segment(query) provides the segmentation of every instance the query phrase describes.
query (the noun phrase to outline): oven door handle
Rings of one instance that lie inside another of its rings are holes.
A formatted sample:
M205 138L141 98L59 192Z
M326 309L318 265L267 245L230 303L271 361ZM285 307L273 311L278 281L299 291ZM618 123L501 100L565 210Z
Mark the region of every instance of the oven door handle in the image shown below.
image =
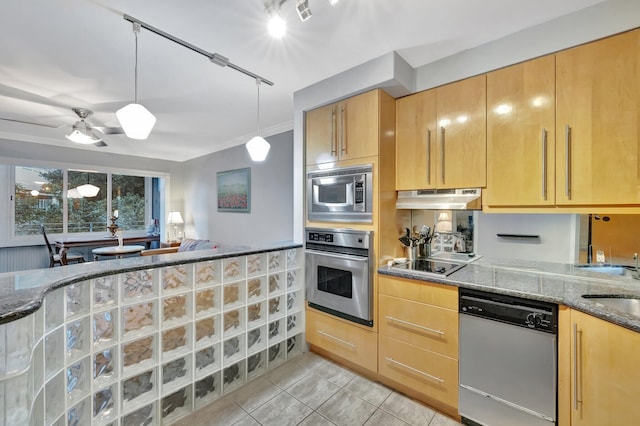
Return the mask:
M346 260L350 260L358 262L368 262L369 258L368 257L348 255L346 254L335 254L331 252L327 252L315 250L310 250L305 250L305 254L310 254L329 257Z

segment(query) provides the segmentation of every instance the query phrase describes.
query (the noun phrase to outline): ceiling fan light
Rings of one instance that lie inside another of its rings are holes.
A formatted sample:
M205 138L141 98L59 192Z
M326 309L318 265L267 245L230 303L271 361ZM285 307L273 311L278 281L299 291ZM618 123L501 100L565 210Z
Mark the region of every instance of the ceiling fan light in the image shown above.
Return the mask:
M94 185L90 184L87 183L79 186L76 188L81 197L94 197L99 193L100 189L100 188Z
M120 109L116 113L117 118L127 137L139 140L146 140L156 122L156 117L146 109L142 104L132 103Z
M265 160L267 156L270 149L270 144L263 138L259 136L255 136L245 144L247 150L253 162L261 162Z
M102 138L98 137L91 129L86 126L82 126L74 125L71 133L64 136L69 140L75 143L82 144L93 144L102 141Z
M328 0L331 5L334 5L338 3L340 1L338 0Z

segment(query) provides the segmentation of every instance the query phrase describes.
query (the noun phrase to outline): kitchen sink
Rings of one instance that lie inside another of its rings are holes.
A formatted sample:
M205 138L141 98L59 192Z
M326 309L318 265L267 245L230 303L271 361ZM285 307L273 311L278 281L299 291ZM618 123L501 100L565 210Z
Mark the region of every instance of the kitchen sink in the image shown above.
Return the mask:
M588 294L586 295L582 295L582 297L591 301L613 309L640 317L640 296L636 296L620 294Z
M619 276L633 276L633 272L631 267L623 265L612 265L590 264L584 264L580 265L575 265L579 268L589 272L593 272Z

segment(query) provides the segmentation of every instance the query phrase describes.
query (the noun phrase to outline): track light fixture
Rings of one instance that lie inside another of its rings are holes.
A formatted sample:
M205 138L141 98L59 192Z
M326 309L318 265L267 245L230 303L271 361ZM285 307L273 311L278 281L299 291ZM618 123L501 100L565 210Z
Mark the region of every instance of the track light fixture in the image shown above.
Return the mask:
M303 22L310 18L312 15L312 13L309 7L309 1L307 0L297 0L296 5L296 10L301 21Z

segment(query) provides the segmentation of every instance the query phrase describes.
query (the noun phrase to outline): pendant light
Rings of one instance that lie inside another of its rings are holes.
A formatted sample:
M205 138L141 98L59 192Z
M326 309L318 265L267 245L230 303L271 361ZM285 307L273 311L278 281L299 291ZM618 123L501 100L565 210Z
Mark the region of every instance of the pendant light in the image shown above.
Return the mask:
M245 144L247 150L253 162L261 162L265 160L267 156L270 149L270 144L263 138L259 136L260 128L260 88L261 80L258 78L256 78L257 92L257 134Z
M80 198L91 198L97 196L100 190L100 188L94 185L90 184L90 175L87 171L87 183L79 186L75 188L80 196Z
M156 122L156 117L137 101L138 62L138 34L140 31L140 24L133 22L133 31L135 35L135 69L134 76L135 80L134 87L134 102L118 110L115 114L127 137L140 140L145 140L153 128Z

